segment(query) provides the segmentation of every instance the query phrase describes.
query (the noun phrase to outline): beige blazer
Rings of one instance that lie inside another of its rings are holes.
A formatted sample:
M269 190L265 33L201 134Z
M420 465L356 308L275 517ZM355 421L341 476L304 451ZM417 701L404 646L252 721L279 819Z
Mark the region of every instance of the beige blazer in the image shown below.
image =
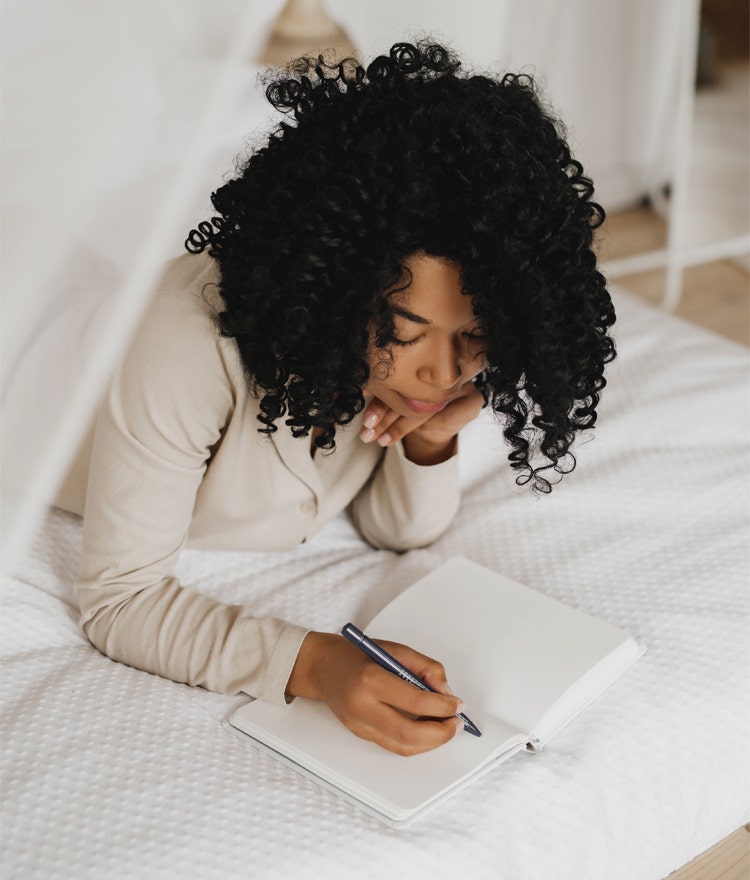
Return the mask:
M182 546L238 550L283 550L307 540L347 506L364 538L375 547L403 550L431 543L448 527L459 505L457 457L428 468L407 461L400 443L386 450L358 440L362 416L337 433L336 452L311 455L310 438L294 438L283 425L271 437L258 433L258 400L251 394L234 341L220 337L214 317L220 308L215 267L210 258L185 255L172 263L101 406L91 447L83 450L57 500L60 507L84 514L82 561L76 587L83 629L94 645L111 658L166 677L224 693L242 692L280 704L306 628L280 619L255 617L249 607L218 602L177 581L173 570Z

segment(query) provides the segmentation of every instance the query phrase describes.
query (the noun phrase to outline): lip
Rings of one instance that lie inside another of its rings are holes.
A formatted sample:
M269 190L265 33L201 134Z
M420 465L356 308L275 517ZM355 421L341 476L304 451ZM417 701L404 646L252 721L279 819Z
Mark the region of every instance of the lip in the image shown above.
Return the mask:
M452 398L447 398L442 401L436 402L425 400L415 399L409 398L397 392L406 405L414 412L420 414L435 414L443 410L451 402Z

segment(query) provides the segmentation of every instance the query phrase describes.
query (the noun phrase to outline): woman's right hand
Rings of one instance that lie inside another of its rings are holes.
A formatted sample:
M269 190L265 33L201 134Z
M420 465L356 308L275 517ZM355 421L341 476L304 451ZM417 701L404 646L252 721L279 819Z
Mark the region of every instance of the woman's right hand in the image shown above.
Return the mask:
M443 668L441 664L401 644L386 642L379 643L436 692L422 691L382 668L342 636L328 633L312 632L305 637L287 686L287 695L323 700L344 725L356 735L400 755L408 756L431 750L445 743L463 729L463 723L455 715L464 710L461 701L450 693Z

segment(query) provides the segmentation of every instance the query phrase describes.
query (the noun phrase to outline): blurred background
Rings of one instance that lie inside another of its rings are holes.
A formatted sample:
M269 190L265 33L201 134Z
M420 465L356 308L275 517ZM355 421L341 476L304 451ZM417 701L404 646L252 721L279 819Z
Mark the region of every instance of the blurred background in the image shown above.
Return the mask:
M609 218L602 232L600 253L615 284L654 303L663 303L668 274L664 265L659 265L658 254L671 245L675 253L675 294L667 304L679 315L746 346L750 345L750 289L747 234L750 227L750 69L748 63L750 6L742 0L701 0L698 13L698 36L695 46L694 73L689 76L691 108L685 130L678 135L671 173L664 181L664 189L644 191L640 203L610 206ZM675 206L671 188L676 172L682 172L679 205ZM680 216L671 216L676 206Z
M30 538L89 423L104 384L128 340L166 260L180 253L188 229L210 214L209 195L233 169L237 154L259 143L276 122L257 82L264 65L333 47L368 60L397 41L429 34L450 44L477 71L524 71L535 75L554 110L565 120L574 153L583 163L609 216L598 243L603 269L615 285L748 346L748 253L750 246L748 163L748 8L745 0L537 0L521 4L507 0L290 0L131 0L126 4L112 0L5 0L2 5L2 535L5 566Z

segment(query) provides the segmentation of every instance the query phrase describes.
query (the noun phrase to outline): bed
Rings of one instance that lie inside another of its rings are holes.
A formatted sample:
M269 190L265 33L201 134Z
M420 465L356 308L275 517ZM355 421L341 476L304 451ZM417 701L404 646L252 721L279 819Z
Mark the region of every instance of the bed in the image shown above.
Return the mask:
M458 553L627 629L648 648L645 656L538 755L518 755L402 832L388 829L336 796L233 736L221 723L245 699L194 689L112 662L91 646L79 630L72 586L79 554L81 523L75 516L50 508L34 545L20 557L3 582L3 877L8 878L204 877L377 878L397 876L567 880L660 880L750 819L748 652L749 499L747 350L616 292L618 359L612 366L595 435L578 446L578 467L548 497L537 498L512 483L497 427L486 417L467 429L460 449L464 497L455 525L435 545L403 554L369 549L344 513L311 542L289 552L265 554L185 551L180 560L180 576L223 600L250 602L260 614L275 614L332 631L349 619L366 622L389 600L430 569Z
M8 507L0 628L2 675L2 872L3 880L208 877L292 878L441 878L460 873L481 880L659 880L750 820L749 590L750 434L748 351L615 291L619 358L611 366L596 431L577 446L578 466L548 497L536 498L513 482L497 426L485 416L466 430L461 442L463 504L451 530L429 548L401 554L369 549L343 513L309 543L282 554L183 552L179 576L220 599L332 631L348 620L364 624L395 595L457 553L631 631L647 654L538 755L520 754L405 830L391 830L229 733L222 723L246 698L194 689L112 662L91 646L79 630L72 586L80 553L81 521L49 507L30 544L14 539L23 505ZM220 15L205 15L205 3L7 4L5 167L4 286L20 301L39 295L30 335L10 333L13 386L4 400L20 430L2 445L23 490L44 467L48 489L98 390L91 382L77 398L69 390L111 364L153 281L192 225L209 215L206 196L226 170L246 134L270 127L260 92L246 87L257 71L224 65ZM241 20L247 36L258 35L281 4L226 1L223 24ZM45 260L33 259L38 240L46 242ZM58 154L50 162L49 131Z

